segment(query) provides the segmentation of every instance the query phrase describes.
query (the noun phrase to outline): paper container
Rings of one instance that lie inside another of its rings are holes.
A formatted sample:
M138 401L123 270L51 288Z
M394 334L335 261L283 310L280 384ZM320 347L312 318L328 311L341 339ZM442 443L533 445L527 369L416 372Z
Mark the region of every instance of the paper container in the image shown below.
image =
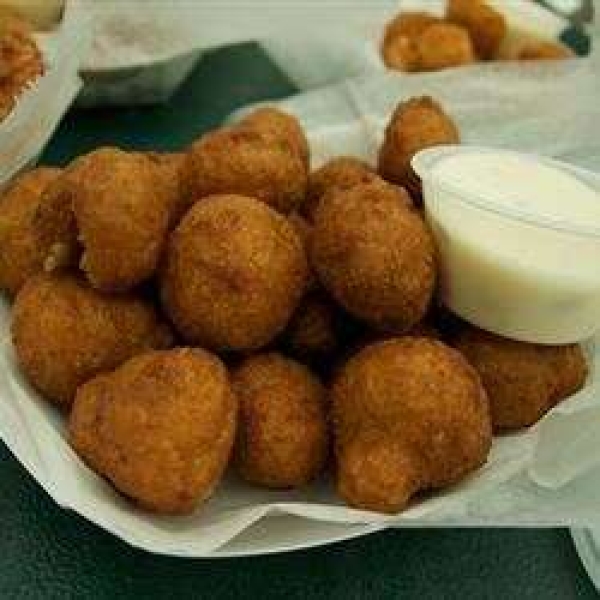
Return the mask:
M78 69L86 50L89 39L89 26L87 18L79 0L72 0L67 3L62 21L52 32L36 35L45 63L45 74L20 95L13 110L0 125L0 186L6 183L22 168L35 161L80 89L81 82L78 76Z
M447 0L399 0L388 10L365 15L360 27L356 27L351 33L336 31L331 32L318 30L311 34L310 43L307 43L306 32L299 28L285 36L277 35L261 40L261 44L269 56L299 89L310 89L337 82L349 77L387 70L379 52L386 25L393 16L402 11L425 11L438 16L443 16ZM530 0L490 0L496 9L504 14L509 28L506 45L515 45L515 40L525 37L531 37L557 41L568 24L565 20ZM346 9L350 11L354 5L351 1L340 6L340 20Z
M61 416L33 392L16 369L8 332L8 306L0 305L0 328L3 340L0 356L0 436L23 465L56 502L75 511L133 545L157 553L193 557L248 554L293 549L357 535L387 527L504 525L523 526L584 526L600 520L600 451L597 432L600 426L600 357L595 343L585 345L592 370L585 389L553 411L531 430L496 438L487 465L460 484L417 503L395 517L346 508L334 492L331 480L326 477L305 489L289 492L267 491L244 484L230 472L213 498L188 518L160 517L137 509L82 464L66 443ZM568 64L532 65L524 78L522 65L481 66L458 73L440 73L404 78L381 74L299 96L281 104L299 116L307 129L314 152L315 166L335 154L355 154L373 162L385 123L398 100L426 92L437 97L457 121L464 138L470 142L543 152L590 167L600 167L600 139L589 123L600 122L598 56Z

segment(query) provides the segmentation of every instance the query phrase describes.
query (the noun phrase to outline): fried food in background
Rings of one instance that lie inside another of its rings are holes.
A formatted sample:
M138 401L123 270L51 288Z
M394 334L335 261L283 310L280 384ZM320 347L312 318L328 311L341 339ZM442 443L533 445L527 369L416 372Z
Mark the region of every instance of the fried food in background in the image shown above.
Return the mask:
M435 100L426 96L402 102L397 106L385 130L384 140L379 152L378 161L378 172L385 179L391 182L404 187L411 193L415 201L421 197L421 187L420 180L411 167L411 159L419 151L427 148L445 144L457 144L460 140L458 129L451 118Z
M118 292L127 291L151 276L156 269L168 228L169 209L158 191L159 184L151 162L148 158L136 153L128 153L115 148L101 148L78 159L68 167L69 181L72 186L68 191L78 230L78 237L83 249L80 265L93 287L106 292Z
M35 215L45 189L60 173L60 169L45 167L41 167L27 172L16 178L0 198L0 288L6 290L12 297L16 294L28 278L42 271L48 248L44 246L35 223Z
M219 194L239 194L257 198L282 213L290 213L301 205L305 196L307 181L307 170L302 158L289 150L287 146L275 145L271 136L248 126L237 126L218 130L205 134L188 149L183 169L183 183L186 196L191 203L208 196Z
M426 28L416 40L416 45L419 57L420 71L434 71L474 63L476 59L471 39L467 30L460 26L447 23L439 23Z
M531 41L523 45L517 55L517 60L523 61L538 60L560 60L574 57L574 53L569 48L562 44L553 42L541 41Z
M237 405L225 368L217 357L198 349L176 349L169 351L150 352L133 358L111 373L100 375L79 388L69 422L69 440L75 450L89 466L111 482L115 488L144 507L160 513L189 513L212 494L226 467L235 436Z
M11 332L17 359L22 371L31 384L48 398L60 406L69 409L78 386L97 374L114 368L134 355L149 349L169 347L172 337L168 327L160 322L156 313L150 305L131 295L107 296L94 290L83 280L71 275L53 275L41 274L28 280L17 296L13 306Z
M439 342L416 338L405 338L375 344L363 349L345 365L335 379L331 393L338 474L338 491L350 506L388 513L393 513L403 509L414 495L421 491L443 488L460 480L485 462L492 442L488 402L476 372L459 353Z
M310 167L310 153L309 144L303 129L297 118L274 107L263 107L252 112L242 119L238 125L242 128L247 128L260 134L270 145L282 147L300 158L307 171Z
M325 288L349 313L382 331L404 333L420 321L428 309L433 293L436 276L434 242L421 217L412 206L410 199L404 190L382 182L357 186L348 190L328 195L323 199L316 214L311 250L311 263Z
M379 179L373 168L364 161L353 157L343 156L332 159L311 173L309 177L306 198L300 209L301 213L312 222L321 199L325 194L337 191L343 191L361 184L375 182Z
M169 207L169 228L171 229L175 227L190 207L189 202L184 193L181 179L183 164L185 157L184 152L146 152L144 154L150 161L154 168L157 181L157 189L158 193L163 200Z
M557 404L580 389L584 385L587 375L587 363L579 345L547 346L510 340L469 326L455 340L455 346L477 370L488 393L494 430L498 431L518 429L532 425Z
M183 337L189 341L219 350L253 350L266 345L282 331L306 290L309 272L302 241L288 220L260 201L248 197L230 195L209 197L194 205L171 236L167 252L162 280L163 305Z
M504 16L484 0L448 0L446 19L451 22L465 27L469 33L477 55L483 60L489 60L495 57L507 33L507 26Z
M7 117L12 110L18 97L32 82L43 74L44 70L42 55L33 37L29 24L10 9L0 6L0 121Z
M421 69L420 53L417 44L417 39L431 25L443 22L439 18L426 12L414 11L406 11L397 15L386 27L381 49L383 60L388 68L408 72L415 72Z
M65 0L0 0L0 19L2 19L5 10L13 11L20 16L25 19L38 29L48 30L58 23L61 17L64 6Z
M277 354L262 354L247 359L233 374L234 387L240 402L239 422L235 454L235 463L243 478L255 484L273 488L290 488L304 485L316 477L322 469L327 455L328 435L325 398L325 389L314 375L303 365Z

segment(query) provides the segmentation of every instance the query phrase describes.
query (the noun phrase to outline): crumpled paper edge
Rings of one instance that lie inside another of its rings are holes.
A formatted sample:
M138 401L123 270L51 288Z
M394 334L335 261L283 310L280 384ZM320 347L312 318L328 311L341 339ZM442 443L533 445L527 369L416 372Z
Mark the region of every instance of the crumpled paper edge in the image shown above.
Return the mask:
M78 69L89 44L89 22L79 0L70 0L66 5L62 22L55 31L46 35L47 39L41 44L46 72L19 95L12 111L0 125L0 185L5 184L21 170L35 161L77 95L82 85L78 75Z

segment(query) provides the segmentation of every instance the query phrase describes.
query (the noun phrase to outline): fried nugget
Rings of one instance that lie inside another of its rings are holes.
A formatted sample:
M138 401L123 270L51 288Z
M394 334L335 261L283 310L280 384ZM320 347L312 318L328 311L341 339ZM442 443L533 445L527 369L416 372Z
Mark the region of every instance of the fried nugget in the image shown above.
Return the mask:
M337 302L353 315L380 330L403 334L420 321L427 311L432 297L436 275L434 246L432 238L422 219L414 209L406 191L388 184L374 183L354 187L349 190L329 195L323 199L316 214L311 250L311 262L321 282Z
M447 19L451 22L463 26L468 30L477 54L482 60L489 60L495 57L507 32L507 26L504 16L483 0L448 0L447 13Z
M388 68L408 72L420 71L420 53L416 41L419 36L431 25L440 23L441 19L426 12L414 11L409 11L398 14L386 27L384 37L381 47L381 51L384 62Z
M510 340L469 326L454 341L457 348L477 370L488 393L494 430L499 431L518 429L532 425L557 404L583 387L589 370L580 345L548 346Z
M542 60L561 60L575 57L573 51L563 44L554 42L544 41L530 41L522 46L519 50L516 59L521 61Z
M249 127L222 128L206 134L193 144L188 151L183 169L183 183L186 196L191 203L210 195L229 194L238 194L257 198L282 213L290 213L303 202L307 183L307 172L302 159L295 154L275 143L264 134Z
M434 71L474 63L476 59L471 39L467 30L461 26L447 23L438 23L427 28L415 39L419 58L419 71Z
M75 160L47 189L38 211L37 222L52 250L47 258L48 269L71 262L78 246L81 251L80 266L94 288L105 292L124 292L152 276L157 266L167 233L170 209L161 192L162 188L151 159L140 153L128 153L115 148L101 148Z
M199 349L176 349L169 351L149 352L131 359L114 372L98 376L79 388L69 422L69 442L89 466L112 483L116 489L146 508L159 513L189 513L212 494L226 467L235 436L237 404L225 367L217 357Z
M436 101L429 97L411 99L398 105L386 127L384 141L380 149L378 159L378 172L384 179L404 187L409 191L416 201L421 197L421 187L420 180L411 167L411 161L414 155L421 150L438 145L459 143L459 133L453 121Z
M306 135L300 123L296 117L274 107L263 107L253 111L241 120L239 124L242 128L248 128L262 135L267 142L276 146L278 145L291 152L300 158L306 170L310 168L310 149Z
M42 271L48 248L43 244L34 218L44 190L60 173L60 169L45 167L40 167L20 175L0 197L0 288L14 296L29 277Z
M171 236L167 252L162 280L163 305L183 337L193 343L220 350L252 350L264 346L283 330L306 289L309 272L302 241L286 217L279 214L260 201L248 197L230 195L209 197L193 206Z
M485 462L492 440L488 401L476 372L459 353L439 342L420 338L405 338L371 345L361 351L347 363L335 379L331 392L337 465L337 485L339 493L351 506L393 514L402 509L417 492L448 486L460 480Z
M379 178L372 167L360 159L344 156L332 159L310 174L306 198L299 211L308 219L313 221L318 205L325 194L349 189L358 185L378 181Z
M234 388L240 401L240 413L235 455L235 463L243 478L253 483L272 488L290 488L304 485L316 477L322 469L327 455L328 440L325 396L325 389L318 380L305 366L277 354L262 354L247 359L233 374Z
M168 327L160 322L152 307L134 296L106 296L90 288L87 283L72 275L56 275L40 274L28 280L15 299L12 316L12 338L17 359L22 371L31 384L50 400L64 408L70 408L77 387L100 372L112 369L134 355L149 349L170 346L172 337Z

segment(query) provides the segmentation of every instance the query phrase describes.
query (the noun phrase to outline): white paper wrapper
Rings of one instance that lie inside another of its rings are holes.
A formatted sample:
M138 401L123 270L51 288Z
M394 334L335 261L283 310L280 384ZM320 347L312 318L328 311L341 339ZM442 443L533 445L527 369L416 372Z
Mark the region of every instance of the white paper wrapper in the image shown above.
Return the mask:
M266 526L275 515L293 515L306 520L347 524L350 536L362 522L370 530L386 526L451 526L461 525L586 526L600 518L600 352L592 342L586 346L592 371L586 389L555 409L535 427L527 431L497 438L486 466L456 487L416 503L403 513L392 517L346 508L334 494L331 482L324 480L297 492L270 492L246 485L230 473L213 498L189 518L160 517L138 510L82 464L64 440L64 425L59 415L30 389L16 368L9 338L8 305L0 304L0 329L3 341L0 356L0 436L37 481L59 504L74 510L132 544L153 552L184 556L210 556L223 551L228 542L260 520ZM418 94L430 93L439 99L458 122L466 142L515 148L557 156L587 167L600 167L600 137L592 124L600 122L600 59L598 54L589 59L561 63L530 65L525 73L521 65L484 66L467 70L402 78L382 74L293 98L282 104L302 119L314 148L316 165L331 156L351 153L373 161L386 120L397 101ZM287 548L309 543L300 525Z
M86 51L89 40L89 22L78 0L72 0L67 3L63 19L60 25L51 32L36 36L41 49L45 63L45 74L20 95L13 110L4 121L0 122L0 185L6 183L21 169L35 160L45 145L82 86L78 76L78 69Z
M310 89L337 82L349 77L386 70L380 54L380 47L386 25L393 16L402 11L425 11L441 17L445 12L446 0L397 0L388 11L384 10L367 15L359 27L351 34L347 32L318 30L312 34L308 44L305 31L299 28L285 36L276 35L260 42L271 58L300 89ZM567 24L562 18L530 0L489 0L506 18L509 30L550 40L557 39ZM340 11L340 20L344 19L344 11Z
M167 100L188 74L202 53L211 48L242 41L259 40L271 58L299 89L309 89L340 81L351 76L385 70L379 51L380 42L387 22L401 10L424 10L440 15L444 12L446 0L307 0L247 0L202 0L85 0L94 24L94 41L83 66L85 87L78 101L84 105L146 103ZM506 15L510 26L547 39L555 39L565 27L565 21L530 0L491 0Z

